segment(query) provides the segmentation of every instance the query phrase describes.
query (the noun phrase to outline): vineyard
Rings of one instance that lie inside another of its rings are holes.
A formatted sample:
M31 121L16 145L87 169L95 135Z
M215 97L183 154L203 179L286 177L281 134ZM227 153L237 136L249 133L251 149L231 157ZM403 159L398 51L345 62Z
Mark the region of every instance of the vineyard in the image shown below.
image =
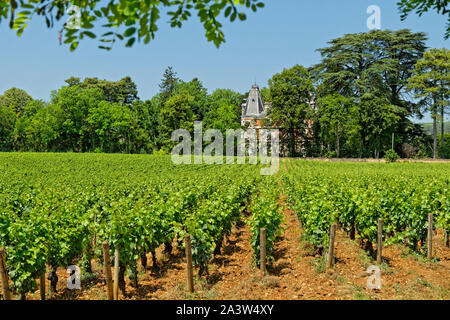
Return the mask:
M48 283L46 299L107 299L104 269L105 262L102 244L108 244L111 265L118 263L118 285L121 299L247 299L349 299L358 298L345 290L357 287L358 294L373 298L409 298L398 291L403 287L395 279L405 279L404 288L424 282L424 298L450 299L450 164L402 163L398 164L330 163L300 160L283 160L279 174L271 177L260 175L260 167L255 165L174 165L168 156L85 154L50 154L2 153L0 157L0 247L4 248L6 276L13 299L38 299L42 282ZM363 287L365 283L364 272L368 265L375 263L379 219L383 219L383 289L379 292L369 292ZM186 293L185 236L190 236L196 288L195 293ZM330 245L330 227L337 224L337 230L333 271L321 267ZM67 268L70 264L81 268L81 290L66 289ZM428 230L430 213L433 221L433 252L427 252ZM261 277L258 273L262 249L267 263L267 276ZM264 248L261 247L261 229L265 230Z
M316 247L328 246L328 235L331 224L336 221L354 240L356 233L358 238L369 250L377 240L377 222L381 217L384 222L385 243L407 243L413 250L418 250L418 242L423 247L427 237L427 221L428 213L433 213L437 228L442 228L447 235L450 233L450 172L446 166L433 167L420 164L409 164L403 167L393 166L381 169L375 165L355 166L336 164L311 163L307 166L301 165L297 162L290 174L283 177L291 207L297 214L303 226L307 240ZM403 170L408 167L408 171Z

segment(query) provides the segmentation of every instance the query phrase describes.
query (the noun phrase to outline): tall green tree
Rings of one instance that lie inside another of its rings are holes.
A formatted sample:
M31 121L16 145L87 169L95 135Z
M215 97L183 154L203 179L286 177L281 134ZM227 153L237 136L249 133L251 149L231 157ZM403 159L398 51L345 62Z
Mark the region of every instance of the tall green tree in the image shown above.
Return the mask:
M204 126L208 129L215 129L219 130L224 134L227 129L236 129L240 128L241 124L240 122L241 112L242 95L229 89L218 89L208 96L208 112L204 120Z
M33 101L33 99L25 90L13 87L5 91L3 95L0 99L0 103L2 106L10 108L18 117L22 114L23 110L29 102Z
M123 105L119 104L114 104L107 101L101 101L94 107L89 109L89 113L87 117L87 121L92 127L93 132L91 133L92 143L92 147L95 149L99 149L103 152L120 152L129 153L130 147L130 141L131 111Z
M222 30L223 26L219 19L221 13L232 22L238 18L242 21L246 19L245 7L254 11L265 5L258 0L219 0L215 1L205 0L112 0L108 1L92 0L74 0L70 1L52 0L30 0L26 1L13 0L0 2L0 23L4 23L9 19L9 27L17 31L19 37L34 17L39 16L45 19L46 26L50 28L54 26L55 22L61 19L68 20L68 10L74 5L81 8L78 20L76 10L72 10L72 20L82 28L71 28L71 23L64 23L64 43L70 44L70 50L75 50L82 39L87 38L96 38L99 27L103 28L99 43L99 48L110 50L114 42L121 40L126 40L126 46L130 47L138 40L147 44L154 38L158 28L157 23L160 18L161 11L167 11L171 27L179 27L195 13L204 27L206 39L213 42L218 48L226 39Z
M320 126L326 141L329 146L334 139L334 141L336 155L339 159L341 148L341 140L346 130L352 127L357 115L355 106L351 99L345 97L337 93L327 95L318 99L317 104Z
M375 30L367 33L351 34L329 41L329 46L318 50L322 56L322 61L311 70L317 85L319 97L337 92L345 97L354 99L361 115L370 115L370 118L360 115L358 124L360 139L359 157L380 153L375 149L385 137L374 135L372 129L375 123L384 123L381 119L387 119L385 111L393 113L387 118L398 120L388 122L397 127L387 128L379 134L391 136L394 131L403 132L410 122L407 117L416 113L416 106L408 97L406 88L408 79L411 75L412 66L421 58L425 49L425 33L413 33L409 30L390 31L386 30ZM369 103L372 96L380 100L377 104ZM380 105L385 106L381 109L373 110L369 109ZM370 119L374 122L366 122Z
M223 118L224 122L230 123L234 129L234 126L232 124L235 120L239 126L240 122L242 113L242 102L247 96L229 89L217 89L207 97L207 109L208 109L205 121L209 128L215 128L207 124L216 121L213 119L218 119L218 115L216 111L221 108L227 109L232 108L233 110L233 114L226 112L230 118Z
M59 106L48 104L44 108L40 108L33 116L27 127L26 132L27 145L30 151L44 152L53 151L62 151L59 142L59 137L62 131L61 128L63 116L62 111Z
M12 148L12 136L14 129L16 119L16 115L14 113L11 109L4 106L0 104L0 151L10 151Z
M144 101L137 101L132 105L131 114L131 129L130 135L132 143L131 144L131 152L136 153L151 153L158 150L157 147L159 134L158 131L160 124L160 114L159 103L155 101L156 99Z
M271 121L273 125L281 130L281 145L286 147L283 147L283 151L287 152L289 156L296 156L301 148L305 141L309 139L308 134L309 125L307 120L309 119L312 112L311 103L314 91L313 82L307 69L302 66L297 65L289 69L285 69L280 73L274 75L269 81L270 95L272 99L272 107L269 112L268 117Z
M18 117L14 126L14 131L12 139L13 139L14 149L18 151L33 151L34 148L30 141L30 127L34 117L38 113L40 109L44 108L44 102L39 100L32 100L23 108L21 113L19 117Z
M391 149L391 138L393 131L394 133L401 118L401 117L406 115L401 113L403 110L394 105L390 104L389 100L372 91L367 91L361 98L356 118L358 122L358 125L363 126L367 131L365 132L367 139L367 150L370 150L370 155L378 159L383 151Z
M168 66L164 72L163 77L159 85L160 91L160 100L161 104L165 104L166 101L171 98L177 84L181 80L177 77L177 73L174 70L172 66Z
M5 148L7 145L17 151L24 151L29 149L27 142L27 128L33 116L43 105L43 101L35 101L25 90L19 89L14 87L5 91L3 95L0 98L0 107L5 109L3 113L5 129L3 131ZM12 130L9 129L12 125Z
M82 89L76 86L72 87L65 86L52 94L52 99L51 104L56 105L57 109L61 110L61 116L60 135L62 151L85 152L91 150L91 142L92 140L89 121L87 121L89 113L92 108L97 108L99 104L103 100L103 92L97 88Z
M191 105L194 98L185 91L183 91L178 94L173 96L164 103L161 110L161 125L159 130L161 142L161 148L167 152L168 152L174 147L174 143L171 139L172 131L179 129L186 129L193 133L194 118L194 114L191 109Z
M262 87L264 88L260 88L262 89L260 90L263 102L266 103L267 101L267 103L271 102L270 92L269 88L265 87Z
M184 91L188 93L193 97L191 107L192 112L196 115L196 120L201 121L203 120L208 110L207 102L207 98L208 94L206 89L198 78L195 78L189 82L185 82L181 80L175 83L173 91L174 94Z
M415 64L414 74L409 80L409 89L415 92L415 98L421 99L422 105L427 106L431 112L433 120L433 135L434 139L433 146L433 155L436 159L438 155L438 148L437 144L438 138L437 120L439 111L441 112L441 136L444 137L444 118L445 108L449 107L450 91L450 50L444 48L442 49L431 49L424 53L424 57ZM441 143L444 144L444 138Z

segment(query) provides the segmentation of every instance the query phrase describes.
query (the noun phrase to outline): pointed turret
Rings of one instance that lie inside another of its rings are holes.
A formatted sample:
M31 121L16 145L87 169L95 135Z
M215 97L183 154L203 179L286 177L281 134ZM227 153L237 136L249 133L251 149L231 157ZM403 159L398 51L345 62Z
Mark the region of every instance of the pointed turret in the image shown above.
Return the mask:
M253 85L251 89L247 100L242 106L243 110L242 111L242 119L261 119L265 117L265 106L262 100L261 93L257 85Z

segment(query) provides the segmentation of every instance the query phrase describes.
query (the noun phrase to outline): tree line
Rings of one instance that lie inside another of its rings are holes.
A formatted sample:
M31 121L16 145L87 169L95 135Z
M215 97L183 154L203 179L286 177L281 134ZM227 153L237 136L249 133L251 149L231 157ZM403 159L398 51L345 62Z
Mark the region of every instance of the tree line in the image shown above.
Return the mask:
M449 104L450 54L448 49L428 49L425 45L426 35L405 29L396 31L378 30L365 33L350 34L331 40L325 48L318 49L322 57L318 64L308 68L300 65L285 69L269 79L267 87L261 90L264 100L273 104L264 125L279 127L283 131L281 144L283 154L290 156L333 157L380 157L391 148L404 157L449 157L450 146L438 124L444 123ZM60 89L53 91L49 102L34 99L22 89L12 88L0 95L0 151L7 151L141 153L170 152L174 144L171 137L173 130L181 128L193 131L194 121L203 121L204 127L222 130L241 128L241 105L248 94L220 88L209 94L200 80L182 81L172 67L168 67L159 84L159 92L151 99L144 101L139 98L136 85L129 76L117 81L70 77ZM419 124L412 123L412 117L421 118L429 111L433 119L433 137L429 136Z
M133 153L169 152L172 147L171 132L179 128L193 128L193 121L203 121L206 126L220 129L237 128L240 123L240 106L243 96L239 93L226 89L218 89L209 95L200 80L196 79L186 82L178 78L172 67L168 67L163 76L160 86L160 92L151 99L145 101L139 100L137 86L129 76L117 81L100 80L96 78L81 79L74 77L67 79L63 87L51 93L51 98L49 102L34 99L22 89L14 88L7 90L0 97L0 151L77 152Z

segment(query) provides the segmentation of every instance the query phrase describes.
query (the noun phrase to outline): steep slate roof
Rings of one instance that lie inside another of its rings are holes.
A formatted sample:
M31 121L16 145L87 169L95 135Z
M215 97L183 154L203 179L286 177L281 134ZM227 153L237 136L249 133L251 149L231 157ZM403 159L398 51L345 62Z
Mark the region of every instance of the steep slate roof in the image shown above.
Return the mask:
M256 119L265 117L265 108L262 99L261 93L258 86L254 85L251 89L247 100L242 106L243 107L242 118L256 118Z

